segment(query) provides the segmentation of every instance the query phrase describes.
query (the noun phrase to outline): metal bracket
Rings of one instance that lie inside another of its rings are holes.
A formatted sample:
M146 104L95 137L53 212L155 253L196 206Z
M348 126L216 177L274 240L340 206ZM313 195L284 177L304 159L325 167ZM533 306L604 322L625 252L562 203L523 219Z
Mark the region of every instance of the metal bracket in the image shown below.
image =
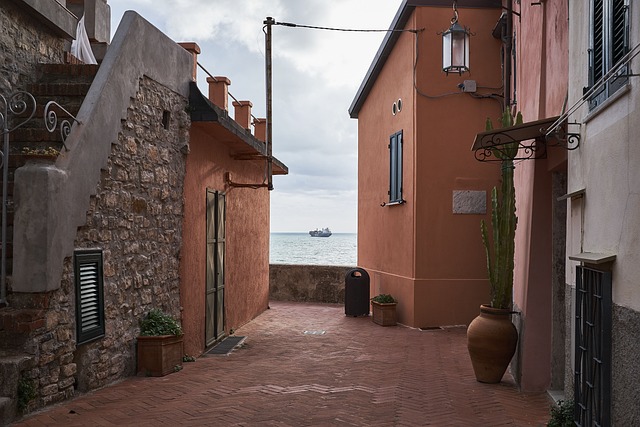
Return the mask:
M269 188L269 184L264 182L259 184L243 183L239 183L233 182L230 178L230 172L225 172L224 177L225 185L232 188L249 188L254 189L265 188Z

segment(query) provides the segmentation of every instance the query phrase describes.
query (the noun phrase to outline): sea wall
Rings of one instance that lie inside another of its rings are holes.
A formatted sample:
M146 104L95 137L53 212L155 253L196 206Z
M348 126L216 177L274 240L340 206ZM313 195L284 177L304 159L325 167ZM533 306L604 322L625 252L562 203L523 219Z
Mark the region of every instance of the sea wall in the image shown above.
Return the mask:
M297 265L285 264L270 264L270 299L278 301L310 302L327 303L344 303L345 276L347 272L356 267L346 266Z

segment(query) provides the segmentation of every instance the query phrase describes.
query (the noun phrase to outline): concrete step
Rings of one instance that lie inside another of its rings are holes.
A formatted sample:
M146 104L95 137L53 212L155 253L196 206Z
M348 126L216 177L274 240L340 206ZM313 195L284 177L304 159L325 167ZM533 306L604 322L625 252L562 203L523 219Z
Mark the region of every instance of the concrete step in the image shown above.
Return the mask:
M40 80L50 82L63 82L71 80L76 81L92 81L96 74L100 66L98 65L74 64L41 64L37 67L40 74Z
M12 398L17 397L17 386L21 376L24 371L33 367L35 363L35 357L31 355L17 353L13 353L6 351L0 351L0 396L6 396Z
M90 83L64 83L36 83L29 86L30 91L35 97L42 96L85 96L91 85Z
M16 415L16 406L14 400L8 397L0 396L0 426L8 425L11 421L15 419Z

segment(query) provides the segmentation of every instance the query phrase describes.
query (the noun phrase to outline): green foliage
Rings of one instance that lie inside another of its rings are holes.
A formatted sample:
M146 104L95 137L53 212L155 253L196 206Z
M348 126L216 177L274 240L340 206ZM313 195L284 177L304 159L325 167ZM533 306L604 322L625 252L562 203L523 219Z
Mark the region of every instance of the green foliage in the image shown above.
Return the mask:
M24 413L28 406L31 401L37 397L36 386L34 381L25 377L21 377L18 383L17 390L17 408L20 413Z
M389 294L380 294L370 299L373 301L379 303L397 303L397 301Z
M574 405L573 401L564 401L560 400L557 404L551 407L551 418L547 425L549 427L569 427L574 426Z
M500 194L495 186L492 190L491 199L492 203L491 216L492 239L490 241L488 228L485 222L481 220L481 230L482 240L486 251L488 275L491 287L491 306L495 308L511 309L512 299L515 240L515 233L517 222L515 203L515 190L513 178L514 172L513 160L518 151L518 141L501 146L493 148L492 152L501 162L501 186ZM502 127L509 127L515 125L522 124L522 116L519 111L515 118L506 110L501 119ZM486 124L487 131L494 129L489 118Z
M178 321L169 315L158 309L152 309L140 323L141 329L140 336L147 336L176 335L181 335L182 333L181 327Z

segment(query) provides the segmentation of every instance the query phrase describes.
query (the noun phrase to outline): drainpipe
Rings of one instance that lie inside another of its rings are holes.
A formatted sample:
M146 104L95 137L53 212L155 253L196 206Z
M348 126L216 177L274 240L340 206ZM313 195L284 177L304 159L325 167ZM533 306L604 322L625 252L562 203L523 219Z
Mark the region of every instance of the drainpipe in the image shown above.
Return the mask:
M7 305L6 296L6 283L7 243L7 205L8 175L9 141L9 130L8 122L10 113L9 108L5 108L6 112L6 116L3 121L3 137L2 175L3 179L2 188L2 198L1 217L2 223L1 228L2 250L0 271L0 307L3 307Z
M273 159L272 154L272 75L272 47L271 30L276 21L271 17L267 17L264 22L266 30L265 35L265 39L266 47L265 51L266 81L266 136L265 141L267 154L268 191L273 190L272 173L272 163Z
M512 19L513 7L512 0L506 0L506 16L505 33L503 37L504 65L504 74L503 78L504 84L504 105L505 111L509 111L511 104L511 88L512 60L513 27L513 17Z

